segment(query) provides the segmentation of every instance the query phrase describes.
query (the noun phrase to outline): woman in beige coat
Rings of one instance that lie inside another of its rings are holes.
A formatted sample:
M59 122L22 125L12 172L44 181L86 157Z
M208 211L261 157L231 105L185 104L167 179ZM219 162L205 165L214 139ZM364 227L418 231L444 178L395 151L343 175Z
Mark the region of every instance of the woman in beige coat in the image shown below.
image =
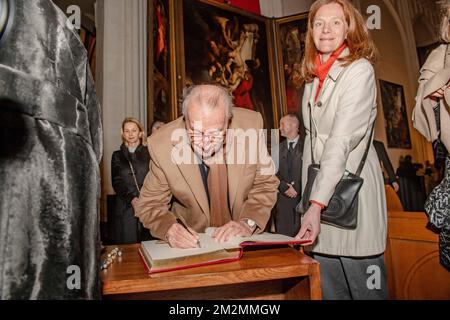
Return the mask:
M444 13L441 31L441 38L444 43L431 52L420 71L419 86L416 98L416 104L413 113L413 120L414 126L428 141L434 142L439 138L448 150L450 150L450 115L449 111L450 95L449 81L450 77L450 28L449 24L450 14L450 0L444 1Z
M442 19L441 34L441 38L444 43L434 50L433 50L420 70L419 86L416 98L416 104L413 113L413 119L414 127L429 141L438 146L442 144L445 148L442 157L446 157L446 165L444 178L440 184L431 192L425 206L425 210L428 214L430 218L430 222L440 231L440 259L442 264L450 269L450 208L449 204L450 192L450 159L448 153L450 149L450 89L449 85L450 79L450 28L449 24L450 14L450 0L441 1L443 15Z
M376 88L374 71L372 64L375 59L375 51L362 17L347 0L320 0L315 2L310 11L303 69L306 82L303 101L303 118L307 133L305 140L303 156L303 188L305 187L308 167L311 163L311 139L315 162L320 162L320 170L313 185L309 201L311 205L302 218L302 226L296 238L312 240L313 244L308 248L321 265L322 290L324 299L387 299L386 277L383 257L386 241L386 205L383 178L376 152L370 140L372 127L376 117ZM365 165L360 175L365 180L358 196L358 222L356 230L347 230L321 223L321 212L328 204L336 186L346 169L354 173L358 167L368 143L370 147ZM312 112L312 126L310 129L310 112Z

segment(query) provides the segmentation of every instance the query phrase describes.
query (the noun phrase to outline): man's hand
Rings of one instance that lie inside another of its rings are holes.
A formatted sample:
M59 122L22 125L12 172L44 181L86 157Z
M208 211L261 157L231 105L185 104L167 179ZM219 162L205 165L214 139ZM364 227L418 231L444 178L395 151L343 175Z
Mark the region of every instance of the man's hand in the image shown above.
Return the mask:
M289 187L285 192L284 194L289 197L292 198L293 198L297 197L298 194L294 188L291 184L287 184Z
M398 193L399 188L399 184L397 182L393 182L392 185L392 186L396 193L397 191Z
M313 244L317 237L320 232L321 207L313 202L306 212L302 219L301 223L301 227L298 233L295 238L297 240L309 240Z
M428 96L431 98L436 101L440 99L444 96L444 91L448 88L450 87L450 86L446 85L445 85Z
M138 197L134 197L131 202L133 209L137 200L138 202Z
M233 237L244 237L251 236L253 231L243 222L239 222L231 221L221 227L217 228L213 234L213 238L219 243L223 243L227 241Z
M197 233L193 229L189 228L189 231L187 230L181 225L175 222L168 230L166 234L166 239L172 248L180 248L184 249L191 248L198 248L198 243L199 237Z

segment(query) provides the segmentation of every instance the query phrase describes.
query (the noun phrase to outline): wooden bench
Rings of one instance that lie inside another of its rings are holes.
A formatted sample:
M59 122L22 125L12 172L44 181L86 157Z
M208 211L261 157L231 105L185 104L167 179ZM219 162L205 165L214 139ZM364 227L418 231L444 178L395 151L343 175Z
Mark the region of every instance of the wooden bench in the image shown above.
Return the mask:
M388 275L388 282L390 299L450 299L450 272L439 263L439 255L438 234L428 227L428 216L423 212L408 212L404 211L400 201L392 188L386 186L386 190L388 209L388 241L385 256Z

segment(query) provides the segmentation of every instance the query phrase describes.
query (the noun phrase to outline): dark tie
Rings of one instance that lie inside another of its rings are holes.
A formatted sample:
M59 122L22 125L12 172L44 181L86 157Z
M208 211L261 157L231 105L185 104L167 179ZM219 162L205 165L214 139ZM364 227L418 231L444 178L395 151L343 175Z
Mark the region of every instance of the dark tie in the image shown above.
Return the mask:
M289 142L289 146L288 151L292 153L293 149L293 146L295 142Z
M199 164L202 180L204 185L208 200L209 203L210 201L210 197L208 189L208 179L209 169L203 162Z
M293 156L293 148L294 142L289 142L289 144L287 156L287 169L288 177L290 181L289 182L293 181L292 180L292 174Z

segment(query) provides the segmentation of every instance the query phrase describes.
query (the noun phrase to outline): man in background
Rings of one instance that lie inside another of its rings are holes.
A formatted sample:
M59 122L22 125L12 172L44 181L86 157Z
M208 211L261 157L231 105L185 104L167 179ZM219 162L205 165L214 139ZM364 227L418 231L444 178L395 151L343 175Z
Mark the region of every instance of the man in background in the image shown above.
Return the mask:
M300 122L296 114L290 113L280 119L280 135L286 138L280 143L279 160L279 169L277 175L280 181L279 191L274 218L276 232L290 236L294 236L298 233L300 226L300 215L296 213L295 209L301 198L301 178L302 164L303 140L299 134L299 130Z

